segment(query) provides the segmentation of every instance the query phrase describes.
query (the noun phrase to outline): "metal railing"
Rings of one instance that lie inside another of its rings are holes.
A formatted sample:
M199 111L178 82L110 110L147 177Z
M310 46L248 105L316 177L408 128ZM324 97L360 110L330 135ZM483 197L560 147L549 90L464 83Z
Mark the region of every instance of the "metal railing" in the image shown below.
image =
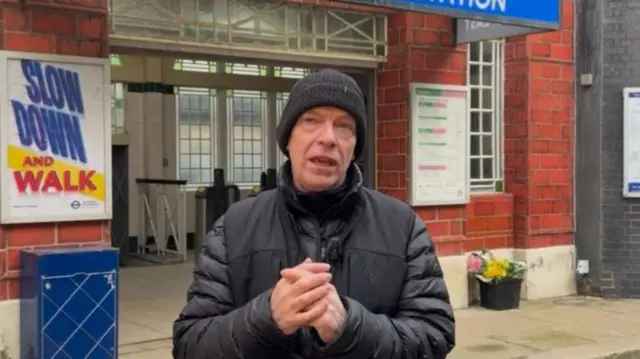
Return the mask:
M135 181L140 187L141 206L140 221L140 233L138 237L138 248L137 257L151 262L164 264L169 263L179 263L187 261L186 200L186 192L185 187L188 181L178 180L156 179L139 178ZM175 198L173 207L169 200L168 192ZM151 232L149 237L147 233L148 228ZM165 233L168 226L169 233ZM170 187L172 191L167 191Z

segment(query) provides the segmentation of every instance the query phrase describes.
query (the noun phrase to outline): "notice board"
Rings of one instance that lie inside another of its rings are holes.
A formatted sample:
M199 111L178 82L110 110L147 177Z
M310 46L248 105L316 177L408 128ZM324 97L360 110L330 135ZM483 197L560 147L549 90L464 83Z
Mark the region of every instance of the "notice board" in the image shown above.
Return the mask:
M640 88L623 88L623 107L624 109L623 120L623 185L622 192L624 197L631 198L640 198L640 141L638 140L640 137Z
M410 87L410 125L411 131L410 202L411 206L425 206L466 204L469 200L469 176L468 133L469 122L468 107L469 91L467 86L454 86L414 83Z

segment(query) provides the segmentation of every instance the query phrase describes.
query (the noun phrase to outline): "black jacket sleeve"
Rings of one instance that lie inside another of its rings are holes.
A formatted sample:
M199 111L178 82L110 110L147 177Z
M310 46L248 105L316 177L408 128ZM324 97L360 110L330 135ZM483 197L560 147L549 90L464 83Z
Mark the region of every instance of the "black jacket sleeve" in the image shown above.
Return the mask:
M230 287L230 279L224 231L224 216L216 222L213 229L206 237L194 270L194 280L187 292L187 303L173 325L173 359L212 359L216 358L235 359L266 357L268 353L277 353L288 339L279 329L271 316L270 305L270 291L263 293L241 308L236 307Z
M411 226L411 236L408 243L406 256L407 266L407 275L398 305L398 311L394 317L371 313L356 301L348 298L342 298L348 313L345 329L336 342L325 347L326 355L333 358L427 359L444 359L455 345L455 321L441 267L435 253L434 245L422 221L417 216Z

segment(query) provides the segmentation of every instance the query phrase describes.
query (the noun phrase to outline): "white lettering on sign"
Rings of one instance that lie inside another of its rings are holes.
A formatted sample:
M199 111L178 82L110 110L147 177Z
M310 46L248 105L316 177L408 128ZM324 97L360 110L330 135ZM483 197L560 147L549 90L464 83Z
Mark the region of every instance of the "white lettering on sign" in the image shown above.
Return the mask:
M466 30L473 30L485 28L489 28L492 24L488 22L479 21L475 20L464 20Z
M483 10L487 10L489 9L493 11L499 11L505 14L507 6L506 4L507 0L429 0L433 3L449 3L453 6L465 7L473 9Z

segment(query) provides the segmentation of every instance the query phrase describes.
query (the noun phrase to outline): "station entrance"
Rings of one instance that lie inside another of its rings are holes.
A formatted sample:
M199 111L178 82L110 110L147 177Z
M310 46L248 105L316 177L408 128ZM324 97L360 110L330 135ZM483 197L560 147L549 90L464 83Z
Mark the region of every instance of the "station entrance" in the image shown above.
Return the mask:
M156 180L167 187L173 185L182 191L193 192L200 187L212 185L216 168L224 171L224 181L239 186L242 199L259 183L261 174L268 169L278 169L285 160L277 147L275 134L280 115L288 98L288 91L297 80L316 68L307 67L277 66L207 60L177 59L160 55L156 56L120 54L112 56L112 96L114 172L114 198L121 218L115 217L112 232L114 236L137 237L143 221L136 217L145 214L144 185ZM370 107L370 136L374 135L373 86L373 71L365 69L343 69L358 81ZM369 141L367 150L358 163L365 177L365 185L373 186L373 141ZM183 205L187 209L185 228L187 233L195 233L194 196L187 194ZM114 243L125 246L124 256L134 249L124 245L126 238L116 238ZM146 194L149 207L161 206Z
M183 36L169 31L175 24L153 18L160 12L164 14L177 9L164 8L155 2L145 2L144 8L114 6L111 38L113 171L114 215L112 226L112 245L121 249L120 335L122 344L170 337L172 321L184 303L186 290L192 275L196 226L196 191L203 186L210 186L221 170L225 182L237 186L241 198L245 198L260 181L261 174L270 169L278 170L285 160L278 148L275 137L277 124L293 84L309 72L328 67L339 69L351 75L361 87L369 110L368 139L365 153L359 161L367 186L375 187L375 70L386 54L386 18L379 15L293 4L227 0L215 1L233 20L224 24L226 30L216 30L224 45L211 46L211 40L207 40L201 22L190 27L182 23ZM193 38L184 38L187 31Z

